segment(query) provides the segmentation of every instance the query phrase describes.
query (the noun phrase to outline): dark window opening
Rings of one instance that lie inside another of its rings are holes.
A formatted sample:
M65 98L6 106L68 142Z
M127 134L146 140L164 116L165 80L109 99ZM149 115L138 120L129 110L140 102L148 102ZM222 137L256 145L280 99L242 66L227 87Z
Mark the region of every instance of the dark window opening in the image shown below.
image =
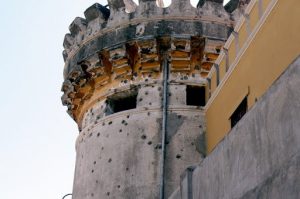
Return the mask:
M247 98L246 96L234 112L230 118L231 122L231 127L232 129L245 114L247 111Z
M198 106L205 106L206 102L205 101L205 87L195 86L193 86L187 85L186 92L186 101L187 105Z
M137 91L127 91L125 92L117 93L109 97L108 97L106 102L107 104L105 112L107 116L108 115L123 111L131 109L135 109L137 104Z

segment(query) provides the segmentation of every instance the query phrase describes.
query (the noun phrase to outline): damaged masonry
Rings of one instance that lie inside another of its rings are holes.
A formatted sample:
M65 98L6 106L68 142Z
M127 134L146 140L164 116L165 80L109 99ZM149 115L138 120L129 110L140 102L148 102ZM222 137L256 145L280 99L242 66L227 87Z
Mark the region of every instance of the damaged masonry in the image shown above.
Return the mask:
M171 5L165 8L159 7L154 0L140 0L138 6L129 0L108 0L108 7L96 3L85 11L85 19L77 17L70 25L70 33L66 34L63 45L65 49L63 53L65 62L62 103L67 106L69 115L77 122L80 132L76 145L76 167L72 199L105 198L151 199L158 198L168 198L180 184L180 175L188 166L200 163L205 156L205 124L203 107L210 96L208 75L233 28L236 19L244 11L238 5L229 12L224 9L222 0L212 0L200 1L198 8L192 7L188 0L173 0Z

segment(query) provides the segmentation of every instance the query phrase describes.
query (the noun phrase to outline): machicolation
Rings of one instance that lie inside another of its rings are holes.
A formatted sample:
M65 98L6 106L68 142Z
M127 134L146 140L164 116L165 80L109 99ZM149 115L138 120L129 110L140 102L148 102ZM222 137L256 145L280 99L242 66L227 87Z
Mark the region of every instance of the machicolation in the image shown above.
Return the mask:
M65 35L63 56L65 61L62 103L68 107L68 112L77 123L80 131L76 145L77 156L73 195L73 199L103 198L138 198L151 199L161 197L168 198L179 184L181 173L189 166L201 162L205 155L205 125L203 107L210 96L208 75L213 67L218 68L214 63L221 52L226 41L232 31L238 17L243 14L243 1L233 1L224 8L222 0L200 0L197 8L193 7L188 0L175 0L167 7L158 7L155 0L140 0L138 6L131 0L108 0L108 7L95 3L84 12L85 19L77 17L70 25L70 33Z

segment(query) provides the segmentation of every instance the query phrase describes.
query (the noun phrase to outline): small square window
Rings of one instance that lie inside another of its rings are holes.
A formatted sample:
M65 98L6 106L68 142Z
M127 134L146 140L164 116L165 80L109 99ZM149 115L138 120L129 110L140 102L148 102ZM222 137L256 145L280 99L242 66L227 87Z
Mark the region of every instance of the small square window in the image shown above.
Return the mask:
M136 91L132 91L130 92L124 92L115 94L107 98L107 102L106 100L107 105L105 113L108 115L123 111L131 109L135 109L137 105L137 93Z
M186 101L187 105L196 106L205 106L206 102L205 101L205 87L201 86L195 86L187 85L186 90Z
M238 122L246 113L248 108L247 103L247 97L245 97L231 116L230 118L231 122L231 128L233 128Z

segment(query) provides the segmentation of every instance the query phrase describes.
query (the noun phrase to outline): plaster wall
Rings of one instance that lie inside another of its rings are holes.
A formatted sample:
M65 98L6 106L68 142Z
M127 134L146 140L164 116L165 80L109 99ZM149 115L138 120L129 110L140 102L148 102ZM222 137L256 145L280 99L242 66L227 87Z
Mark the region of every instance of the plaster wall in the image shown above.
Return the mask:
M300 1L296 0L285 1L283 0L278 0L252 41L238 61L230 76L220 84L221 88L217 95L209 102L206 108L207 134L207 146L208 152L211 152L230 130L230 117L245 96L248 96L248 107L251 108L255 103L266 91L272 84L283 72L287 67L291 61L297 57L300 51L300 33L299 35L300 25L299 21L300 15L298 9L300 6ZM254 11L250 16L250 26L253 30L254 26L252 22L253 20L257 22L258 11ZM212 81L212 87L216 87L216 78L214 74ZM243 29L242 33L241 42L245 41L244 37L245 32ZM229 61L233 59L235 53L229 54ZM224 69L224 61L220 68L221 73ZM257 2L252 9L257 9ZM235 48L234 41L231 46ZM262 8L266 8L265 2ZM252 14L254 17L252 20ZM247 28L243 26L242 28Z
M295 199L300 197L300 174L299 170L300 166L300 125L299 121L300 115L300 92L299 88L300 84L300 56L290 65L290 66L231 131L218 145L215 149L193 172L190 183L193 191L192 198L199 198L212 199L221 198L225 199L240 198L246 199L259 198L270 198L275 199L288 198ZM182 197L182 199L187 199L187 197Z
M163 91L162 86L157 80L154 84L150 79L148 84L142 84L136 85L137 93L137 108L108 115L106 115L106 104L105 99L96 103L84 114L82 126L83 128L77 140L76 149L77 153L76 162L76 168L74 181L73 194L73 199L104 198L122 198L127 199L138 198L149 199L158 198L159 190L159 183L161 147L161 136L162 114L161 104ZM165 177L165 184L166 188L165 193L167 197L173 192L180 182L180 174L187 166L201 162L204 151L204 133L205 129L203 109L195 106L186 106L186 85L179 82L172 82L169 87L169 96L168 129L166 144ZM170 79L175 80L175 76ZM188 78L191 82L193 78Z

